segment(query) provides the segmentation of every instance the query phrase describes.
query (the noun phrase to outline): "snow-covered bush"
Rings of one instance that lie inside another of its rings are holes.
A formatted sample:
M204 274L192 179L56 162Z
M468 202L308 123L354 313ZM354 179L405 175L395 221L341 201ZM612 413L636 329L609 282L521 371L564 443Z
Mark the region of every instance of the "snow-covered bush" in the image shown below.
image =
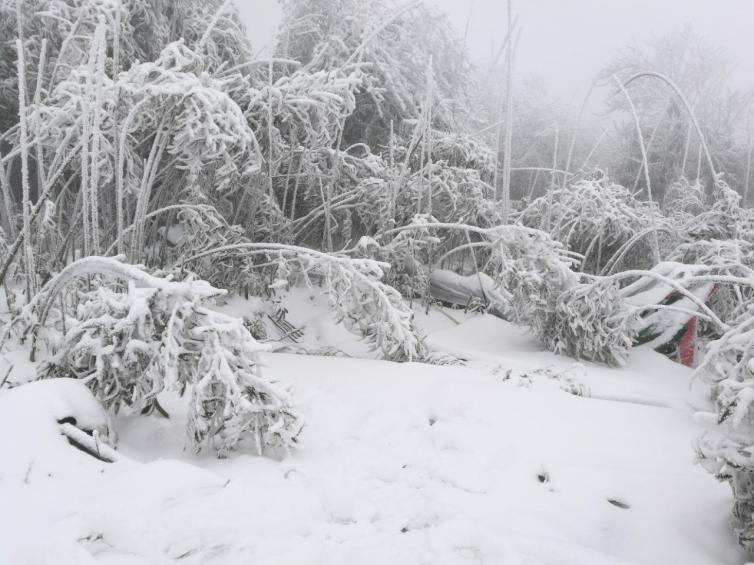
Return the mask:
M741 196L728 186L719 176L716 181L713 193L713 205L701 213L689 219L681 228L683 240L688 241L739 239L751 241L754 237L754 209L741 207Z
M549 350L576 358L605 363L610 366L621 366L626 363L633 344L635 333L632 311L621 300L620 291L616 283L599 281L594 283L580 284L564 292L558 297L555 312L555 323L543 329L545 334L540 337Z
M390 265L370 259L356 259L340 255L322 253L311 249L283 244L241 243L214 249L187 259L192 262L208 256L262 256L266 258L266 264L274 267L271 276L270 292L279 294L286 291L291 285L303 284L312 289L319 286L327 296L329 304L341 322L350 330L360 335L388 359L396 361L418 361L424 357L426 350L423 338L414 324L412 311L396 289L381 281Z
M482 142L470 135L459 131L448 131L432 128L429 132L432 138L430 155L432 162L444 162L450 167L475 170L487 181L491 181L494 175L494 169L496 165L494 150ZM410 144L409 140L420 136L422 124L420 120L414 119L406 119L401 122L399 136L393 141L395 159L401 162L406 160ZM415 151L407 157L411 170L415 171L421 168L422 162L420 151Z
M583 268L585 272L598 273L610 258L637 235L654 226L660 217L659 210L654 210L645 202L639 201L627 188L611 182L605 175L591 179L584 179L563 187L551 189L548 193L534 201L520 214L519 222L527 226L545 231L568 248L584 256ZM652 256L649 245L652 236L647 233L647 237L637 242L630 254L623 262L623 267L642 268L651 266Z
M196 450L209 445L223 457L246 437L251 439L258 454L269 448L287 450L294 445L301 426L286 395L260 373L259 354L265 349L249 333L242 321L213 311L206 305L211 299L224 293L203 281L190 279L180 282L153 276L138 268L107 258L91 257L76 261L53 278L26 308L16 323L24 331L31 330L48 344L51 356L40 365L39 377L71 377L82 379L103 403L117 411L123 407L149 411L161 392L171 391L190 396L188 427L191 441ZM62 309L67 291L76 292L73 316ZM90 290L86 285L72 286L88 277L99 279L103 284ZM103 283L115 281L126 281L125 292Z
M710 274L726 277L754 278L754 210L741 207L741 197L718 176L714 189L714 198L712 206L695 216L683 218L683 222L679 228L681 241L668 256L668 260L704 266ZM711 309L725 322L732 323L754 302L754 288L746 285L721 285L710 300ZM713 339L721 337L717 327L702 327L702 333Z
M430 232L430 223L425 216L415 216L409 223L414 229L399 231L392 239L381 245L375 239L368 237L361 238L355 250L361 255L390 265L383 280L388 284L399 291L404 297L411 299L422 296L426 293L429 284L428 269L431 252L441 240Z
M384 273L385 266L369 260L354 260L348 263L337 261L326 261L321 263L317 270L324 278L324 287L330 306L335 309L338 319L350 330L361 335L376 349L382 352L386 359L400 361L420 361L426 354L426 348L423 337L413 322L413 312L403 301L400 293L392 287L380 281Z
M417 216L411 225L398 230L398 234L390 243L380 246L372 239L363 244L374 253L389 257L407 242L425 247L443 242L437 232L468 232L480 237L481 241L460 246L457 250L478 249L477 253L487 258L482 274L491 276L495 282L493 307L498 314L517 324L527 326L548 350L584 359L615 365L624 364L634 341L633 311L622 302L618 285L610 280L600 280L587 284L579 284L579 277L571 268L577 261L577 256L564 250L562 244L553 240L543 231L517 226L501 226L485 229L459 224L438 223L429 218ZM419 265L420 273L427 271Z
M666 214L670 216L679 216L688 215L695 216L703 212L705 208L705 200L704 187L698 178L694 183L683 177L667 187L665 193L663 200L663 208Z
M492 246L493 253L489 265L502 291L511 296L507 316L516 323L529 327L545 348L554 352L616 366L625 364L632 344L633 330L630 310L622 302L617 285L608 281L598 280L580 285L578 276L572 269L577 257L566 252L561 244L542 231L513 226L495 231L499 238Z
M431 191L431 214L438 222L460 222L483 228L496 226L502 223L502 214L494 199L494 189L481 179L479 171L472 169L448 166L445 162L437 162L411 175L406 184L406 189L399 200L399 208L403 210L403 218L399 215L396 219L399 225L405 224L410 218L407 213L422 212L429 209L429 191Z
M466 116L468 108L464 106L471 79L471 64L459 38L445 15L424 3L412 2L397 11L391 3L382 0L365 3L358 0L286 0L283 4L283 20L277 49L278 55L300 61L308 71L332 71L360 65L365 76L357 95L357 105L345 129L352 134L344 136L347 143L365 142L372 145L385 141L392 119L397 126L402 119L418 117L425 97L426 71L432 57L436 99L433 115L435 123L442 125L456 124L459 116Z
M545 337L553 323L558 300L561 294L577 284L578 277L571 268L575 263L574 258L566 253L561 244L553 240L543 231L513 226L494 231L490 248L491 256L486 270L496 280L503 291L511 296L510 309L507 315L512 322L531 327L534 334L542 338L545 345L549 342Z
M711 430L702 435L698 443L698 453L701 464L719 479L727 481L731 487L734 499L733 511L734 527L741 545L750 552L754 554L754 455L751 450L754 436L754 309L750 307L731 328L718 340L709 344L707 354L696 374L713 386L716 413L708 415Z

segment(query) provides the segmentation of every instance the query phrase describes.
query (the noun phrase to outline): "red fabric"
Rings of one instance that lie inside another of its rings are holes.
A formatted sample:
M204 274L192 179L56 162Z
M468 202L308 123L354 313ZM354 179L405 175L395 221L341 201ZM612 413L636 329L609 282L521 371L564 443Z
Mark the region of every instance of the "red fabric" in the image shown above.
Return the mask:
M696 349L696 341L698 326L698 319L694 317L689 320L686 326L686 330L681 339L679 344L678 351L679 361L684 365L693 369ZM715 283L706 297L705 302L710 300L719 288L719 284Z
M679 359L682 364L688 367L693 367L696 347L696 339L698 322L696 316L687 323L686 331L682 337L679 346Z

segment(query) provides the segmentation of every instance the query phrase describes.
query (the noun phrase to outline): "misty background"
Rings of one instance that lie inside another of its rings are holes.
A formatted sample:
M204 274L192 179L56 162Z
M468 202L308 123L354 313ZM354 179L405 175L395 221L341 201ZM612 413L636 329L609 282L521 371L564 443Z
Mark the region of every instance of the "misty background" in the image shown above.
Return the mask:
M632 44L640 45L674 31L687 28L707 40L710 45L723 49L731 64L730 84L745 91L754 87L754 2L746 0L585 0L527 0L512 3L521 30L519 46L516 55L515 72L520 78L533 75L542 80L549 92L567 101L576 96L579 102L593 79L617 51ZM445 12L465 40L473 60L480 66L488 65L504 38L507 27L506 2L499 0L429 0ZM235 0L255 50L266 51L275 28L280 22L281 10L277 0Z

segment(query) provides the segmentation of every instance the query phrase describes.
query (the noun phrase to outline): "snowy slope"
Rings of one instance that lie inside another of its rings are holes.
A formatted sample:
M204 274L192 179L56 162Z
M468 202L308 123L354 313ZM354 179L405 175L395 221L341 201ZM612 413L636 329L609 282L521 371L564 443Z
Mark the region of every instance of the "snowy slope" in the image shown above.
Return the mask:
M0 421L39 449L0 449L0 563L213 564L443 564L447 563L700 565L744 562L728 529L730 491L693 463L695 427L692 406L703 402L701 392L689 387L689 371L648 350L639 350L625 369L612 370L541 352L525 333L493 317L452 315L462 322L459 326L437 312L418 316L433 346L470 359L467 367L442 367L414 364L397 365L374 360L270 354L266 371L291 389L307 419L300 451L280 462L239 453L225 460L185 451L181 399L162 399L172 418L121 416L115 419L123 461L103 464L69 448L67 456L43 457L47 444L61 441L54 431L26 433L39 428L23 419L41 419L40 411L18 410L22 388L0 393ZM310 321L319 323L318 342L333 334L348 340L313 313ZM568 394L575 381L588 396ZM2 417L11 405L14 422ZM565 372L571 380L553 378Z

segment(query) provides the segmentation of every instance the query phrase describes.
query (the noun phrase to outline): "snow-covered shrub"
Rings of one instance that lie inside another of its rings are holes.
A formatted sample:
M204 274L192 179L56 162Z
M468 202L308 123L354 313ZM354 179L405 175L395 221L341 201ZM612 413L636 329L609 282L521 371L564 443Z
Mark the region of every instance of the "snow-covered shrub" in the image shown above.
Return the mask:
M695 216L703 212L705 208L705 190L703 185L698 178L694 183L683 177L667 187L665 193L663 200L663 208L666 214L670 216L679 216L688 215Z
M462 132L440 130L434 128L430 130L432 140L430 153L432 162L444 162L447 166L462 169L471 169L477 171L486 181L491 181L494 175L494 169L496 165L494 150L482 142L470 135ZM406 119L401 122L400 135L394 148L394 155L398 161L403 162L406 158L410 139L417 135L416 128L422 126L421 121L416 119ZM422 162L420 152L415 150L409 157L409 162L411 170L415 171L421 168Z
M283 196L289 203L296 216L292 223L294 241L300 244L328 249L350 245L363 235L370 235L393 225L398 191L395 174L381 157L370 152L368 147L361 144L344 150L338 151L329 148L305 153L303 167L296 169L295 181L285 188Z
M632 311L621 301L620 290L616 283L599 281L594 283L580 284L565 291L558 296L554 313L554 324L542 328L540 338L549 350L576 358L604 363L610 366L624 366L632 347L635 334Z
M147 265L157 267L170 272L180 273L183 259L190 256L223 246L248 242L240 225L230 225L216 208L210 205L200 205L180 204L166 207L159 215L166 224L156 229L160 237L149 249L147 255ZM255 263L253 257L234 255L217 256L192 263L192 272L214 286L246 296L263 294L266 288L263 271Z
M328 302L340 321L350 330L360 335L388 359L396 361L422 360L426 350L423 338L413 322L413 313L396 289L381 281L390 265L370 259L356 259L340 255L322 253L311 249L284 244L240 243L219 248L193 256L188 261L200 260L208 256L261 256L266 258L266 264L273 266L269 288L275 295L285 292L291 285L303 284L312 289L319 286L328 298Z
M227 94L229 79L223 80L213 78L203 72L205 62L200 54L189 49L182 40L167 45L156 61L135 65L119 78L120 95L130 104L131 111L124 121L127 133L140 129L147 128L166 136L164 150L177 160L177 166L188 171L188 185L195 183L207 164L221 160L224 166L216 168L213 189L220 192L227 190L235 176L242 174L242 168L258 167L260 156L255 136L238 104ZM170 124L164 120L170 116Z
M583 179L564 187L554 188L530 204L520 215L519 222L527 226L545 231L568 248L584 256L583 268L585 272L598 273L611 257L635 236L654 226L660 217L659 211L651 208L649 204L638 200L628 189L612 182L605 176L598 176L593 179ZM623 262L624 267L641 268L651 266L652 260L649 244L652 240L649 233L646 238L638 241L627 258Z
M698 215L691 218L681 227L682 237L685 241L691 241L741 239L751 241L754 237L754 209L741 207L741 196L728 186L721 178L717 178L713 194L713 203L711 207Z
M300 425L286 394L261 375L258 355L265 349L251 335L241 320L215 312L206 305L211 299L224 293L203 281L190 279L180 282L153 276L138 268L108 258L90 257L73 263L52 279L26 308L19 322L24 330L33 329L49 346L52 355L40 366L39 377L72 377L84 380L99 400L116 411L126 406L134 410L149 410L161 392L172 391L190 395L188 431L195 449L211 446L223 457L247 436L260 454L267 448L287 450L295 444ZM91 290L82 284L76 288L75 313L69 316L56 305L64 303L64 292L89 276L103 281L126 281L125 292L103 284Z
M425 245L442 241L435 233L449 231L464 231L473 233L483 239L474 245L487 259L484 271L492 277L497 287L493 289L496 299L492 305L499 314L515 323L529 327L546 349L575 357L616 365L624 365L633 342L632 311L622 302L617 284L600 280L589 284L579 284L579 276L571 269L577 258L543 231L517 226L502 226L486 229L465 225L433 222L431 218L417 216L409 229L401 229L393 241L381 247L375 241L367 241L366 246L378 249L378 253L389 253L400 241L420 242Z
M258 132L260 144L267 147L274 145L277 159L287 159L286 151L304 147L313 151L332 146L337 142L338 133L344 119L354 110L356 102L354 92L361 84L362 76L357 68L348 72L340 70L333 72L301 70L275 78L273 84L256 83L243 94L245 114L253 129Z
M418 117L425 97L426 73L430 58L433 58L433 79L437 99L433 111L434 122L443 126L457 123L457 117L466 116L468 108L464 105L472 82L470 62L459 38L445 15L424 3L411 3L398 10L389 2L375 0L366 4L359 0L286 0L283 4L283 18L277 51L279 55L299 61L310 71L332 71L359 65L364 73L363 83L357 94L357 106L345 127L347 143L365 142L374 145L385 140L392 120L397 124L403 119Z
M711 430L702 435L698 443L698 454L701 464L719 479L727 481L731 487L734 499L733 511L734 527L741 545L750 552L754 554L754 455L751 450L754 436L754 308L750 307L731 328L720 339L709 344L707 356L696 372L699 376L714 387L716 413L708 416Z
M564 252L561 243L552 240L545 232L512 226L498 231L499 239L493 246L493 254L490 264L496 271L496 277L502 290L510 296L509 318L515 322L529 327L546 349L578 358L600 362L613 366L624 365L631 347L633 334L630 311L621 301L617 285L599 280L585 284L579 284L579 277L571 270L576 258Z
M413 322L413 312L403 301L400 293L392 287L380 281L384 274L385 265L369 260L352 260L347 262L327 260L319 263L315 271L324 278L324 287L330 306L336 311L338 320L350 330L361 335L376 349L382 352L386 359L398 361L417 361L422 359L426 352L423 338ZM308 276L306 280L311 284L311 280Z
M483 228L496 226L502 223L502 214L494 199L494 189L481 178L478 170L448 166L445 162L439 162L411 175L399 200L399 207L403 212L403 218L400 214L396 219L399 225L407 223L414 211L422 212L429 209L428 194L431 189L432 195L431 216L440 222L460 222Z
M510 295L510 309L507 316L512 322L530 327L536 336L544 337L553 323L558 299L561 294L577 284L578 277L571 268L576 260L565 252L562 245L552 239L543 231L512 226L501 228L492 232L491 255L486 271L496 280L503 291Z
M427 292L429 281L427 268L431 251L441 241L429 232L429 226L423 227L427 222L423 216L415 216L409 225L415 226L416 229L402 231L398 232L394 238L381 246L374 238L366 237L361 238L356 248L357 252L364 256L391 265L385 275L384 282L396 289L405 297L409 299L419 297Z

